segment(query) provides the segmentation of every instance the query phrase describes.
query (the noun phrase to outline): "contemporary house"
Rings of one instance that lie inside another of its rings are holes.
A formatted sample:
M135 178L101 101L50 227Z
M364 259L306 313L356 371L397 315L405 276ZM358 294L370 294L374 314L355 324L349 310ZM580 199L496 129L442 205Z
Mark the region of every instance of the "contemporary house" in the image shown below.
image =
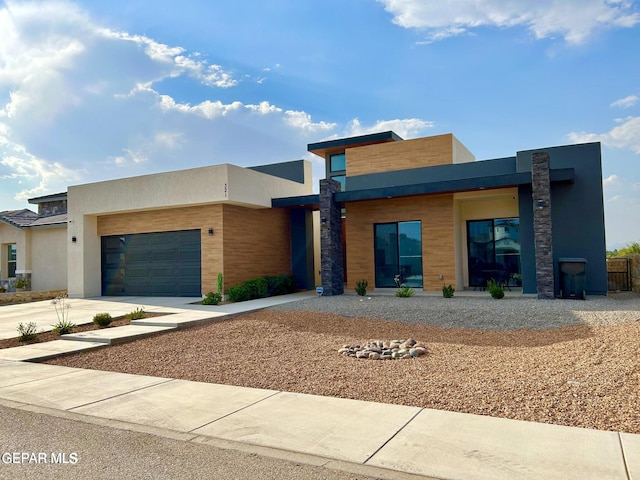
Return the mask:
M605 296L607 290L604 221L600 143L594 143L545 148L518 152L512 157L478 161L453 134L403 140L393 131L308 144L308 151L325 159L327 180L322 181L318 197L274 199L273 206L302 209L319 208L321 217L322 271L325 294L341 294L344 285L352 291L357 280L365 279L376 288L395 287L396 276L403 284L427 291L437 291L449 283L459 289L483 288L491 278L508 287L522 288L523 293L535 293L544 298L551 298L560 294L558 260L565 257L585 259L587 265L586 292Z
M223 274L225 288L261 275L293 274L301 289L323 284L325 295L339 294L364 278L376 289L393 288L397 281L425 291L439 291L445 283L459 290L484 288L492 278L506 287L552 299L560 290L558 258L578 257L587 261L586 293L606 294L607 286L600 144L594 143L520 151L511 157L480 161L452 134L404 140L392 131L308 144L308 151L326 161L326 179L320 181L320 193L313 193L310 162L303 160L246 168L225 164L73 186L64 193L29 200L40 207L37 214L28 210L0 212L0 280L29 274L34 289L67 288L70 296L128 295L197 296L215 289L218 272Z

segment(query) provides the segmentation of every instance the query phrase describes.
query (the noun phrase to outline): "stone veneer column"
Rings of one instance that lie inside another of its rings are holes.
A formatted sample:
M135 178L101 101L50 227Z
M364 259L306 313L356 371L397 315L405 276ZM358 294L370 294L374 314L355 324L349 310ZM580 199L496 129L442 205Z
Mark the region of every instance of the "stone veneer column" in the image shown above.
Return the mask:
M532 178L533 219L537 289L539 299L554 299L554 271L552 241L551 201L550 178L549 172L550 168L549 155L545 152L537 152L532 155L531 171Z
M322 179L320 183L320 223L321 259L321 277L324 296L339 295L344 294L343 254L342 249L342 223L340 206L334 202L334 194L340 191L340 183L330 179Z

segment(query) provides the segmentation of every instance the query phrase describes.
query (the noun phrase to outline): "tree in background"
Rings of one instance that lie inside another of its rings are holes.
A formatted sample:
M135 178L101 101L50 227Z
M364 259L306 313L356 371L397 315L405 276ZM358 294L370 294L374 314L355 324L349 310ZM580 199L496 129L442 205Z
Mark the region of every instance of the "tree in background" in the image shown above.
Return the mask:
M629 255L634 254L640 254L640 242L636 241L631 243L628 245L618 250L607 251L607 258L617 257Z

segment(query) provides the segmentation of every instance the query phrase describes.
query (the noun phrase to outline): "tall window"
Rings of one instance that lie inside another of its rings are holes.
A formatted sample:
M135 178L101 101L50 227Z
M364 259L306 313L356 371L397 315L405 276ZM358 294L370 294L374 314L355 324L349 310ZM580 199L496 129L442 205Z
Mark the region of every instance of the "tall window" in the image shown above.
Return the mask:
M7 246L8 250L8 254L7 258L8 258L7 264L8 274L8 278L12 278L16 276L16 263L17 253L16 244L11 244Z
M337 154L329 155L329 167L328 178L338 181L341 185L341 190L344 191L345 190L346 168L346 157L345 153L341 153Z
M486 286L487 282L492 279L505 285L521 286L519 218L506 218L467 222L469 262L469 271L470 287L477 287Z
M374 224L375 250L375 287L395 287L395 276L400 275L401 283L414 287L423 287L422 256L421 221L411 221L407 222Z

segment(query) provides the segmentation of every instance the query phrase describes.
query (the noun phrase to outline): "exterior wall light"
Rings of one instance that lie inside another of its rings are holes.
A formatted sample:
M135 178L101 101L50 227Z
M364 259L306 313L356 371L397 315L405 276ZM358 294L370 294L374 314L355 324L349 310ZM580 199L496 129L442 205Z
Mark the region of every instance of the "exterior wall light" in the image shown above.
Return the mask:
M212 236L214 232L213 228L209 227L208 231L208 235L211 236Z
M76 236L72 236L72 240L71 238L72 243L76 243L77 241L77 240Z
M537 209L541 209L544 208L545 204L546 203L542 200L537 200L536 205Z

